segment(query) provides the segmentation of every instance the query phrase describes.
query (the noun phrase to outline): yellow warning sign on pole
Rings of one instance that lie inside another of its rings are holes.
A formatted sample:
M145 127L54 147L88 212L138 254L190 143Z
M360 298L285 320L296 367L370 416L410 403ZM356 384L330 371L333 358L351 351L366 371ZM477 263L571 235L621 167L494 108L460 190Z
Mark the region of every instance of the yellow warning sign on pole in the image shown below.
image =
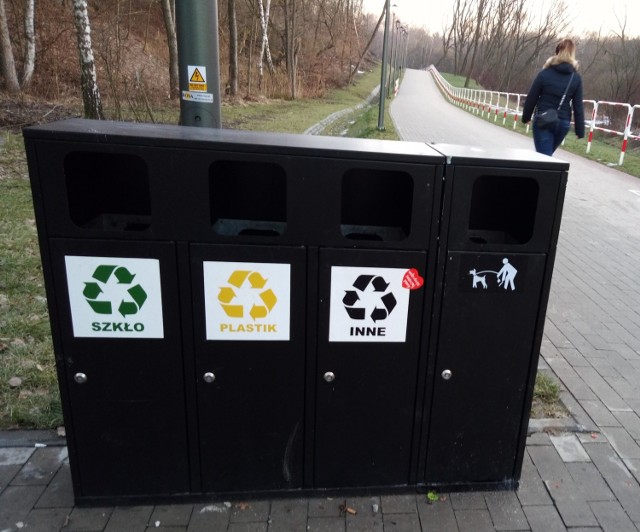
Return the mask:
M200 66L188 65L189 91L200 92L207 92L206 67Z

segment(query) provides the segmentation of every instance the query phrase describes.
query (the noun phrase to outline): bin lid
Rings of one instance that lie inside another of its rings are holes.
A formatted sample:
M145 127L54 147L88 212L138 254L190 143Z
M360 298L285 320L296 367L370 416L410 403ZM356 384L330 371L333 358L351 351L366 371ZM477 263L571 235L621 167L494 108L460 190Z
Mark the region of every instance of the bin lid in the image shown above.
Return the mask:
M569 169L569 163L559 159L538 153L532 150L514 148L494 147L490 148L458 145L442 143L432 143L429 145L445 156L448 164L471 166L482 166L528 168L560 171Z
M421 163L444 164L444 158L441 153L422 142L414 142L305 135L301 134L262 132L157 124L95 120L77 118L24 128L23 133L26 138L107 143L120 143L158 147L170 147L211 149L213 145L234 151L255 152L257 146L268 148L268 152L292 155L306 155Z

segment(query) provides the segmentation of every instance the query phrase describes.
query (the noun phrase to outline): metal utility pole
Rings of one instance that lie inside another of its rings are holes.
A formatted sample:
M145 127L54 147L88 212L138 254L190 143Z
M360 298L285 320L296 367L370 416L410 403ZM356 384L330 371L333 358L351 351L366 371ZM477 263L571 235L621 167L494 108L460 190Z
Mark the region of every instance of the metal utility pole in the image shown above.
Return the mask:
M386 72L388 56L388 45L390 18L389 16L390 12L390 0L386 0L385 9L385 25L383 41L383 48L382 67L380 88L379 97L379 105L378 128L379 131L384 131L384 116L386 97Z
M217 0L178 0L176 4L176 25L178 45L180 92L180 125L221 128L220 105L218 28Z

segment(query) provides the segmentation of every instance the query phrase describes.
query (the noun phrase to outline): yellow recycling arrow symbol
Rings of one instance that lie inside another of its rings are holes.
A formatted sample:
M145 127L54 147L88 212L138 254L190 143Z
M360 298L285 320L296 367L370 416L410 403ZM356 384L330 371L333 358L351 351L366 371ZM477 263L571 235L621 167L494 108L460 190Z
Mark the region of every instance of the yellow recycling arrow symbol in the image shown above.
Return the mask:
M232 304L237 296L236 292L232 286L240 290L262 290L258 295L259 299L262 304L258 303L253 303L248 314L254 320L267 317L277 302L277 297L273 291L269 288L263 290L268 280L262 276L259 272L253 272L245 270L236 270L232 272L227 281L230 286L225 286L221 287L217 297L226 315L233 318L243 318L245 314L243 304ZM248 287L244 282L248 280Z

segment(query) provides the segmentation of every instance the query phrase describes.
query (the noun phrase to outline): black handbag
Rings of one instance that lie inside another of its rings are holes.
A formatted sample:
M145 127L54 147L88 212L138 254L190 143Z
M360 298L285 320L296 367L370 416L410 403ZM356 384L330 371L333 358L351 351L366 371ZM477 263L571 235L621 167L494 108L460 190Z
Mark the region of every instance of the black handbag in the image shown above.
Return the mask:
M554 129L557 123L559 118L558 113L565 99L568 90L570 86L575 73L572 73L569 81L563 95L557 108L558 109L549 109L536 115L535 122L538 128L545 129Z

